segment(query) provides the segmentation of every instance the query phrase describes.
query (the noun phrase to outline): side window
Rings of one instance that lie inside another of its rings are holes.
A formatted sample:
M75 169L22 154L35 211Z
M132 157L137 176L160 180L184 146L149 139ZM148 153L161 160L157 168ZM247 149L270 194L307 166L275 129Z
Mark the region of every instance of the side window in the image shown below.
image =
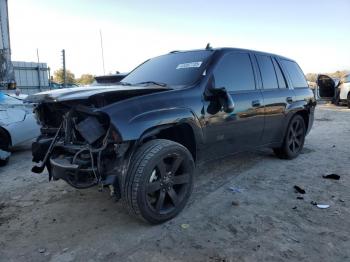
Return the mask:
M264 89L277 89L278 85L275 70L272 62L271 57L264 55L256 55L261 74Z
M274 66L278 81L279 88L287 88L287 86L285 78L283 74L279 65L273 57L273 62Z
M214 73L215 85L218 87L225 87L229 91L236 91L255 90L255 81L251 61L249 55L246 53L229 53L223 57L219 63L214 70L213 75Z
M287 60L283 59L281 60L283 65L286 69L290 77L294 88L297 88L308 87L305 77L302 71L298 65L297 63Z

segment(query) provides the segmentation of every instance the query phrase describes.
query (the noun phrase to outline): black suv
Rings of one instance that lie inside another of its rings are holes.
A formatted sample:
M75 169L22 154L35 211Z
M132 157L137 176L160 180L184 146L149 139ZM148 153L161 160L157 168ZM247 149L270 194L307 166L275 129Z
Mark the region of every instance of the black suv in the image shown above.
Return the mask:
M41 172L47 167L50 179L62 179L75 188L87 188L96 185L100 187L108 186L115 197L124 201L131 213L151 223L161 223L174 217L183 209L191 194L193 183L195 164L234 153L265 147L272 148L277 156L284 159L291 159L297 157L303 147L305 137L312 127L316 102L313 93L308 87L303 72L295 61L277 55L248 50L229 48L214 49L208 48L203 50L185 51L176 51L146 61L131 72L116 86L98 86L64 89L40 93L29 97L28 100L37 104L35 111L38 119L42 126L42 134L32 146L33 160L41 164L33 167L33 172Z

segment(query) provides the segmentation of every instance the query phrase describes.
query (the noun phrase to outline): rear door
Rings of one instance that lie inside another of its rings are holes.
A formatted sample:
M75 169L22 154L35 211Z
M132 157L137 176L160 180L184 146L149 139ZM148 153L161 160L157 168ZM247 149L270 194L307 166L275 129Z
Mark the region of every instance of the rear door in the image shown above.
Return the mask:
M293 89L288 86L286 78L277 59L273 56L261 54L257 54L255 55L259 70L263 86L262 93L265 107L264 112L265 118L264 131L262 140L262 144L266 145L271 143L280 142L283 138L283 132L282 132L285 122L287 109L291 103L292 104L295 99Z

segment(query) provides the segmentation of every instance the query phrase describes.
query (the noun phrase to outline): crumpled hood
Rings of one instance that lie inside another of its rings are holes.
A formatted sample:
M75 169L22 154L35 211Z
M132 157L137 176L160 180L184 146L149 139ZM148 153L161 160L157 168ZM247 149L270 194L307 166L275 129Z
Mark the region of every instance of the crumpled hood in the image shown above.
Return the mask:
M86 99L94 95L105 93L126 93L131 91L134 92L140 91L140 93L145 93L145 91L155 92L159 91L170 90L167 87L155 86L154 85L145 87L146 86L134 86L116 85L114 86L101 86L79 87L67 88L48 91L42 92L32 95L28 96L25 101L33 103L50 102L56 102L72 100L77 100Z

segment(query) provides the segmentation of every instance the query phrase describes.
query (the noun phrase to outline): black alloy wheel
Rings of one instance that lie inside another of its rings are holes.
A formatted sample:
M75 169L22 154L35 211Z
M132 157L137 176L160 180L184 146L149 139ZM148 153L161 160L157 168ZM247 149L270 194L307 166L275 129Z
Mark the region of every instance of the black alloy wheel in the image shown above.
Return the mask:
M191 154L187 148L180 144L169 140L159 139L155 139L146 143L139 148L132 160L123 190L123 199L131 214L143 219L153 224L161 223L173 218L183 210L192 192L193 182L194 162Z
M284 159L292 159L298 156L302 150L304 145L305 140L306 130L305 122L302 116L300 115L295 115L291 120L287 129L285 136L284 141L281 147L272 149L274 152L279 158Z
M295 118L292 122L288 131L288 137L287 142L289 150L293 153L297 153L301 150L302 146L303 146L305 133L303 119L297 118Z
M163 156L159 161L152 173L146 187L146 192L147 202L149 206L155 212L159 214L169 214L184 201L186 193L190 185L190 175L184 163L184 159L181 155L174 153L174 154Z

